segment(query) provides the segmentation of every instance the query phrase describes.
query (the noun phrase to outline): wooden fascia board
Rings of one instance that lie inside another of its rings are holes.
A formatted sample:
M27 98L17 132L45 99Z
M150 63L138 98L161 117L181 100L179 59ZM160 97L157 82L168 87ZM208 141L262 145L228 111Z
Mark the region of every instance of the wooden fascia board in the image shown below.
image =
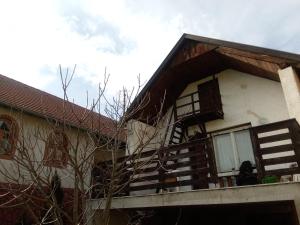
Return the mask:
M185 38L188 39L205 43L210 44L218 45L220 47L227 47L240 50L258 54L262 54L286 60L288 60L296 62L300 62L300 55L298 54L283 51L271 49L269 48L255 46L234 42L205 37L194 35L189 34L185 34Z

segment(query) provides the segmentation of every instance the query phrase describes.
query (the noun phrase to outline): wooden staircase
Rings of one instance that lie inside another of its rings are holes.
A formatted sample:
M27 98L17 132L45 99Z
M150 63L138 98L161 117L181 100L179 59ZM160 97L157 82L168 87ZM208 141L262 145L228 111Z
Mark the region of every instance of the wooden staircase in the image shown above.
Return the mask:
M184 125L181 121L176 121L178 122L175 122L172 128L172 129L169 140L169 145L177 144L182 143L184 135L186 131L186 129Z

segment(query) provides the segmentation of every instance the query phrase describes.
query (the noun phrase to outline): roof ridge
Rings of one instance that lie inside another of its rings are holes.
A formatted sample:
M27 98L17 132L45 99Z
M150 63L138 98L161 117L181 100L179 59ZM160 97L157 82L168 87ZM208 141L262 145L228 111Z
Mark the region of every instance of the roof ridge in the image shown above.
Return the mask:
M227 40L228 39L224 40L216 38L212 38L204 36L197 35L186 33L184 33L181 38L186 39L202 42L209 44L223 45L224 47L228 47L233 48L250 51L257 53L261 51L266 51L265 53L266 55L270 54L274 57L284 58L292 60L300 60L300 54L277 49L266 47L264 47L260 45L247 44L239 42ZM275 56L275 54L280 54L280 56Z

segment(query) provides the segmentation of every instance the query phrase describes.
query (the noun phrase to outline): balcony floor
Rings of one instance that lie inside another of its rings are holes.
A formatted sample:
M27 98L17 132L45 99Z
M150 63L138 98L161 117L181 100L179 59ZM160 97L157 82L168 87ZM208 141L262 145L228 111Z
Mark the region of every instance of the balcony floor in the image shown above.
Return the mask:
M285 183L264 184L249 186L224 188L210 189L205 189L182 192L168 192L168 193L134 196L117 197L113 198L111 209L149 208L154 207L187 206L191 206L196 205L201 206L225 204L257 203L260 202L289 201L289 200L294 201L298 215L300 215L300 182L289 182ZM93 210L102 209L105 205L105 199L94 199L89 201Z

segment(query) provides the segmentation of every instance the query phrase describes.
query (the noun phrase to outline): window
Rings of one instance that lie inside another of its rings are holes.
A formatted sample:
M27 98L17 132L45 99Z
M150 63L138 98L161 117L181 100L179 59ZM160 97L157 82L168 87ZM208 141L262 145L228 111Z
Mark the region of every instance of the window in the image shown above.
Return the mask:
M44 164L48 166L57 167L65 167L67 163L68 157L68 141L67 136L63 132L59 130L55 130L55 131L49 134L46 144L44 159Z
M222 105L220 92L218 80L216 79L214 79L198 85L198 91L199 97L200 109L201 113L216 111L222 111Z
M213 135L214 149L215 149L216 157L218 172L221 173L234 171L238 170L242 162L249 160L254 166L255 163L250 133L248 129L242 129L244 130L229 131L219 134Z
M0 158L9 159L13 157L15 151L17 139L18 132L17 127L17 125L16 121L12 118L6 115L0 115Z

